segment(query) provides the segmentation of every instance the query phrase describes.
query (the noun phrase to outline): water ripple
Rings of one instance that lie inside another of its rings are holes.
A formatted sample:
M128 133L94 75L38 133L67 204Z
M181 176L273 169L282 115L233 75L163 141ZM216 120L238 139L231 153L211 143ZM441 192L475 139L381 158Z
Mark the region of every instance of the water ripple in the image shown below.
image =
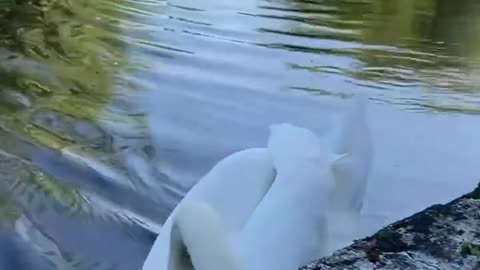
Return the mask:
M480 112L480 41L478 37L480 12L478 1L468 0L453 4L449 1L297 0L255 0L231 2L212 0L195 3L183 0L99 0L43 0L39 1L0 1L0 161L1 176L0 219L1 228L14 233L44 261L49 261L59 269L138 269L161 223L192 183L220 157L246 146L258 146L266 132L265 126L274 121L298 121L325 130L317 121L320 109L323 116L333 112L323 100L340 104L356 91L366 91L374 102L421 114L476 115ZM106 239L97 243L100 236Z

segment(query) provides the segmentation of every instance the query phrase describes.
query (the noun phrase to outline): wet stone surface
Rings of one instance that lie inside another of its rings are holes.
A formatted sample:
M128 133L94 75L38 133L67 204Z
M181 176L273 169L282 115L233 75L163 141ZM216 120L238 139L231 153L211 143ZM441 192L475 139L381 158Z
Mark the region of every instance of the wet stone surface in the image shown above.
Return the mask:
M434 205L416 214L387 226L373 235L358 241L348 247L337 251L331 256L324 258L305 267L300 270L355 269L460 269L464 270L471 269L480 269L480 186L473 191L445 205Z

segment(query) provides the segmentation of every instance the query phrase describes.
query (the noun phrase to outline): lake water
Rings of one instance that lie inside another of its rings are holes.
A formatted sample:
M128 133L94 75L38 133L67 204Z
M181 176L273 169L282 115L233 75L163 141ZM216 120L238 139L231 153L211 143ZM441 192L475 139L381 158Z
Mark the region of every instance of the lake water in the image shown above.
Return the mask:
M363 234L372 233L384 225L436 203L444 203L472 189L479 179L480 140L480 2L473 0L378 1L370 0L329 1L325 0L168 1L152 0L48 0L16 1L0 0L0 262L0 269L140 269L162 223L185 192L220 159L237 150L266 144L269 123L288 122L307 127L321 135L335 124L336 118L348 105L352 94L364 91L370 98L369 119L374 135L375 157L363 213Z

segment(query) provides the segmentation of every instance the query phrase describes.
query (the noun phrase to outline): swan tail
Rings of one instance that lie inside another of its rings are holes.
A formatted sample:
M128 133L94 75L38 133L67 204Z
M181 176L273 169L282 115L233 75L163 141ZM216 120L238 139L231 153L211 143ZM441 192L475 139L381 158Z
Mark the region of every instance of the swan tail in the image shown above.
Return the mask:
M170 265L177 264L185 265L188 258L193 267L192 269L200 270L223 269L241 270L240 262L233 248L231 236L221 218L213 208L205 202L197 201L192 201L183 203L176 216L174 225L172 229L172 241L171 246L178 250L174 242L183 244L184 250L183 254L171 254L170 259ZM180 268L169 267L169 270L184 269Z

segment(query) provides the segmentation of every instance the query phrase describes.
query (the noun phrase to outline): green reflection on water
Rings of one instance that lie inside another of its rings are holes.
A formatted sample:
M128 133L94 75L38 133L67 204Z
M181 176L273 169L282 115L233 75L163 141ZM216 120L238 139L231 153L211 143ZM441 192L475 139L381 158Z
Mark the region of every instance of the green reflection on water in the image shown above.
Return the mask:
M27 162L6 153L0 151L0 186L2 189L2 194L0 197L0 220L3 225L10 225L19 217L23 207L27 207L36 212L42 211L48 207L62 207L62 209L77 213L87 210L85 202L80 193L71 187L61 184Z
M312 47L290 47L286 49L322 54L349 56L358 61L355 66L340 72L345 75L366 82L369 88L382 90L391 102L398 99L417 98L421 101L412 101L412 106L419 106L426 110L446 112L480 113L480 34L480 2L474 0L456 1L441 0L367 1L313 1L297 0L290 4L295 11L301 13L301 17L297 16L295 21L304 23L294 23L290 35L339 40L354 43L353 47L321 49ZM306 66L290 64L292 68L307 70L311 72L324 72L325 66ZM415 93L397 90L411 88L428 90L421 93Z
M344 79L352 79L369 83L368 88L386 92L387 99L421 99L410 101L412 105L432 111L452 113L480 113L480 97L480 2L473 0L457 2L447 0L347 1L275 0L277 1L261 1L262 9L284 12L269 19L282 19L291 23L292 28L276 29L261 28L259 32L292 37L345 42L346 47L319 48L307 43L296 42L268 45L273 47L319 55L331 55L355 59L354 67L338 67L333 63L321 64L290 63L289 68L297 71L340 75ZM97 130L99 120L125 121L117 115L103 111L103 106L109 101L116 90L118 76L129 65L126 44L129 40L123 31L130 26L132 14L153 15L136 9L134 1L56 0L0 0L0 127L33 143L57 149L80 144L108 152L108 135ZM302 85L291 88L316 94L348 98L348 94ZM92 126L83 125L84 129L100 134L90 140L85 140L73 130L75 120L89 122ZM152 46L159 50L167 49L185 52L171 47L155 44L146 33L137 33L139 44ZM410 93L398 90L411 88L420 89L421 93ZM44 118L39 122L35 120L39 114Z
M10 93L12 101L1 109L5 114L1 118L3 125L37 143L54 148L60 148L76 142L59 138L58 134L54 134L31 123L32 114L39 108L45 108L67 114L73 117L93 121L102 116L102 108L114 91L113 81L116 75L127 64L123 43L111 42L120 32L117 20L111 19L112 15L120 17L122 14L113 2L105 1L69 1L65 0L51 1L41 1L3 1L0 10L0 56L2 60L0 66L0 91ZM13 93L30 102L18 107L18 101Z
M110 99L115 90L115 78L127 64L127 57L125 53L125 44L117 41L120 34L119 19L127 15L119 9L124 1L62 0L36 0L30 1L0 0L0 123L2 143L0 148L12 154L24 157L28 156L28 148L21 140L54 149L61 149L68 146L78 145L97 148L102 145L101 151L107 151L108 136L97 122L102 118L115 119L116 115L104 113L103 107ZM61 184L27 162L0 151L0 185L7 194L0 196L0 220L9 225L19 217L22 210L18 205L25 204L34 211L39 211L43 208L57 205L67 210L77 212L84 209L85 203L80 193L71 186ZM88 138L93 134L98 134L97 137ZM17 136L23 139L17 141ZM100 138L105 141L97 142Z

